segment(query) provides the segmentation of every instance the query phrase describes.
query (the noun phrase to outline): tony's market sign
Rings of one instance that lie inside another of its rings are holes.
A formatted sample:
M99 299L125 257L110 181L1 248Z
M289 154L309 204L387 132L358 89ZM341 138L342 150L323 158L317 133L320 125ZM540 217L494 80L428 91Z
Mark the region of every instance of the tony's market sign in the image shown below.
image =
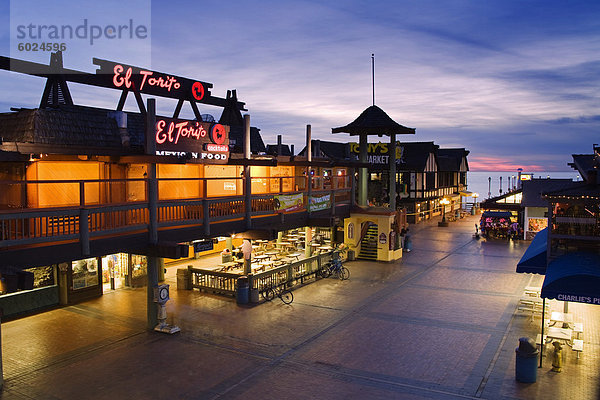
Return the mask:
M376 143L368 143L367 154L368 152L368 157L367 162L371 164L380 165L389 165L389 151L390 143L385 143L380 142ZM401 164L404 152L404 148L398 144L396 146L396 164ZM359 143L350 143L350 150L352 154L354 154L357 159L360 153Z

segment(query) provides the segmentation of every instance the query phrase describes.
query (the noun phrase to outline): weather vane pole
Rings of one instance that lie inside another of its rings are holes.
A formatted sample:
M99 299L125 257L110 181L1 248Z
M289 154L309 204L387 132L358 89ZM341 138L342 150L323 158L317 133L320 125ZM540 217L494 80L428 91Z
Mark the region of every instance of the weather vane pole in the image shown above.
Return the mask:
M372 91L373 105L375 105L375 84L374 65L374 53L372 53Z

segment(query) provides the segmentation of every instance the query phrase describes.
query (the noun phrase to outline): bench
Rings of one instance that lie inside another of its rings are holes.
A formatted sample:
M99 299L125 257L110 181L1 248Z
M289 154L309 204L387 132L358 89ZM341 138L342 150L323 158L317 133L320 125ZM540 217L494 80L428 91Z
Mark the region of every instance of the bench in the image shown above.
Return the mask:
M541 339L541 334L537 334L536 339L536 344L541 346L542 342L541 344L542 337ZM544 335L544 341L545 343L547 339L547 335Z
M583 351L583 340L579 339L574 339L573 341L572 350L577 352L577 358L579 359L581 351L582 353Z
M579 322L573 324L573 333L577 335L577 339L579 339L581 334L583 333L583 323Z

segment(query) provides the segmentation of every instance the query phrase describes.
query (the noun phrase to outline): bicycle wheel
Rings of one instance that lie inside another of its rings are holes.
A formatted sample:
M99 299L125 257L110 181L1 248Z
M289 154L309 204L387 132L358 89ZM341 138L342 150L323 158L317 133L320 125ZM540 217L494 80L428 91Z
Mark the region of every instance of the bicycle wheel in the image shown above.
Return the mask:
M270 287L272 288L267 288L264 293L264 296L267 301L269 301L273 300L276 294L274 288Z
M339 279L341 280L345 280L349 279L350 274L349 270L345 267L341 267L340 271L339 272Z
M331 274L332 272L329 265L324 265L319 271L321 277L324 278L328 278Z
M283 303L287 304L291 304L293 301L293 294L290 290L284 289L279 296L283 302Z

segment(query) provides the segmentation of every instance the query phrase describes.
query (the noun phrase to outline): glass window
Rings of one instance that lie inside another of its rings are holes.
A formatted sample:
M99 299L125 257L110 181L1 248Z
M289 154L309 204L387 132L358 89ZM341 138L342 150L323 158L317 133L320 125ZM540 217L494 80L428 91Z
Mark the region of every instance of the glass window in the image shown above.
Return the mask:
M145 256L137 255L132 255L131 258L132 277L135 278L146 276L147 272L147 259Z
M23 270L28 272L33 273L33 287L36 288L42 287L51 286L55 284L54 277L54 266L45 266L43 267L30 268Z
M76 290L94 286L99 284L98 275L98 262L97 258L90 258L72 262L73 278L73 290Z

